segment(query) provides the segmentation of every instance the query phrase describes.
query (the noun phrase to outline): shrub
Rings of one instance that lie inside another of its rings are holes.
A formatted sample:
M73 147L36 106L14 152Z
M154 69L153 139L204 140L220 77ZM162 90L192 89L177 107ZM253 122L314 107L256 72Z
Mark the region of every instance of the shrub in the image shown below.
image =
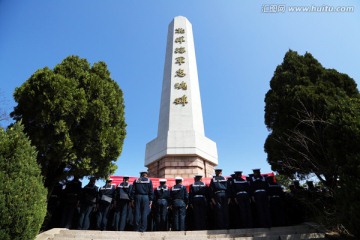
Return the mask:
M0 222L0 239L5 240L29 240L35 238L40 228L46 213L46 198L47 192L44 187L40 169L36 161L37 153L35 147L31 146L30 141L24 133L22 123L17 123L7 129L0 128Z

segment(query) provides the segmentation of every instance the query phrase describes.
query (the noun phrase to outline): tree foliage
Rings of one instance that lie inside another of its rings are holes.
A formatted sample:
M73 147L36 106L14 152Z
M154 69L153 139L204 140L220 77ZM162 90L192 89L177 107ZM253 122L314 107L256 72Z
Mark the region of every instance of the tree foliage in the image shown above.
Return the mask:
M37 71L21 86L15 90L14 97L17 105L11 115L16 121L22 121L26 132L38 150L37 160L41 167L42 173L45 178L45 185L50 191L56 182L75 175L80 177L88 175L104 178L113 173L116 169L115 162L121 153L124 139L126 135L126 124L124 118L124 103L122 91L116 82L111 78L105 62L98 62L90 66L86 59L82 59L76 56L69 56L52 69L46 67Z
M296 174L305 177L310 174L315 174L319 179L330 191L336 199L336 214L332 216L345 225L354 232L358 231L353 227L360 223L358 215L360 204L354 204L351 213L344 210L352 203L358 203L359 190L360 177L360 96L355 81L346 74L340 73L333 69L325 69L309 52L302 56L291 50L286 53L282 64L277 67L270 83L271 88L267 93L265 99L265 122L270 132L265 143L265 150L268 155L268 161L274 170L282 174L290 176Z
M292 174L296 173L306 175L313 172L328 187L335 187L341 166L345 165L351 159L353 154L360 154L355 141L360 137L360 125L357 119L359 115L359 93L353 79L332 69L326 69L308 52L303 57L290 50L285 56L283 63L278 66L270 83L271 88L266 95L265 120L266 125L271 132L266 140L265 149L268 155L268 161L273 169L283 174Z
M13 240L34 239L38 232L44 219L46 211L46 197L47 193L45 187L44 189L40 168L35 160L37 155L35 147L31 146L30 141L24 133L22 124L16 123L5 131L3 128L0 128L0 208L1 215L0 220L0 239L5 240Z

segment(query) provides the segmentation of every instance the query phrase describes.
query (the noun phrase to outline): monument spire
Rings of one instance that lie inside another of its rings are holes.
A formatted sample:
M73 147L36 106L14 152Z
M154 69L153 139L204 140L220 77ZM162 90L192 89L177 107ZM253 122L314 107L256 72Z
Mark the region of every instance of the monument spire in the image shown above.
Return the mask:
M192 27L191 23L184 17L178 16L169 24L164 71L157 138L146 144L145 165L148 167L150 176L155 177L175 177L175 175L179 175L183 177L193 177L194 174L201 174L207 177L211 176L217 163L217 152L216 143L205 137L197 69L193 36Z

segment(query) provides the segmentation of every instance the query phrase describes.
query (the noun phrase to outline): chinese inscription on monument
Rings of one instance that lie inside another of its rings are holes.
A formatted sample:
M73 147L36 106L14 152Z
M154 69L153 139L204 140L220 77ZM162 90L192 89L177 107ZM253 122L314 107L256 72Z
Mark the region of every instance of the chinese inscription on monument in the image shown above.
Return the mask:
M177 105L180 104L183 106L188 103L186 95L182 95L184 96L175 99L173 103ZM174 87L178 90L187 90L187 85L185 81L180 82L182 83L175 83ZM176 71L176 75L174 76L182 78L186 76L185 70L180 68ZM181 65L185 63L185 57L181 56L175 58L175 64ZM176 47L174 52L177 54L183 54L186 52L185 47ZM186 37L183 36L175 38L175 43L180 44L181 44L185 42L185 38ZM185 33L185 29L181 28L177 28L176 30L175 28L175 34L183 34Z

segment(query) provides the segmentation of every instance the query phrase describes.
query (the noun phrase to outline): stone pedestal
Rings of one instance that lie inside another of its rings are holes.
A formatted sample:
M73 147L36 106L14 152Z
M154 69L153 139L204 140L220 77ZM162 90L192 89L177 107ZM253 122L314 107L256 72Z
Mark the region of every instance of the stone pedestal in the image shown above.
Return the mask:
M176 176L180 176L184 178L193 178L195 174L200 174L206 177L212 177L214 174L214 166L216 165L204 159L197 156L167 156L157 161L153 162L146 167L148 167L149 177L168 178L175 178Z

